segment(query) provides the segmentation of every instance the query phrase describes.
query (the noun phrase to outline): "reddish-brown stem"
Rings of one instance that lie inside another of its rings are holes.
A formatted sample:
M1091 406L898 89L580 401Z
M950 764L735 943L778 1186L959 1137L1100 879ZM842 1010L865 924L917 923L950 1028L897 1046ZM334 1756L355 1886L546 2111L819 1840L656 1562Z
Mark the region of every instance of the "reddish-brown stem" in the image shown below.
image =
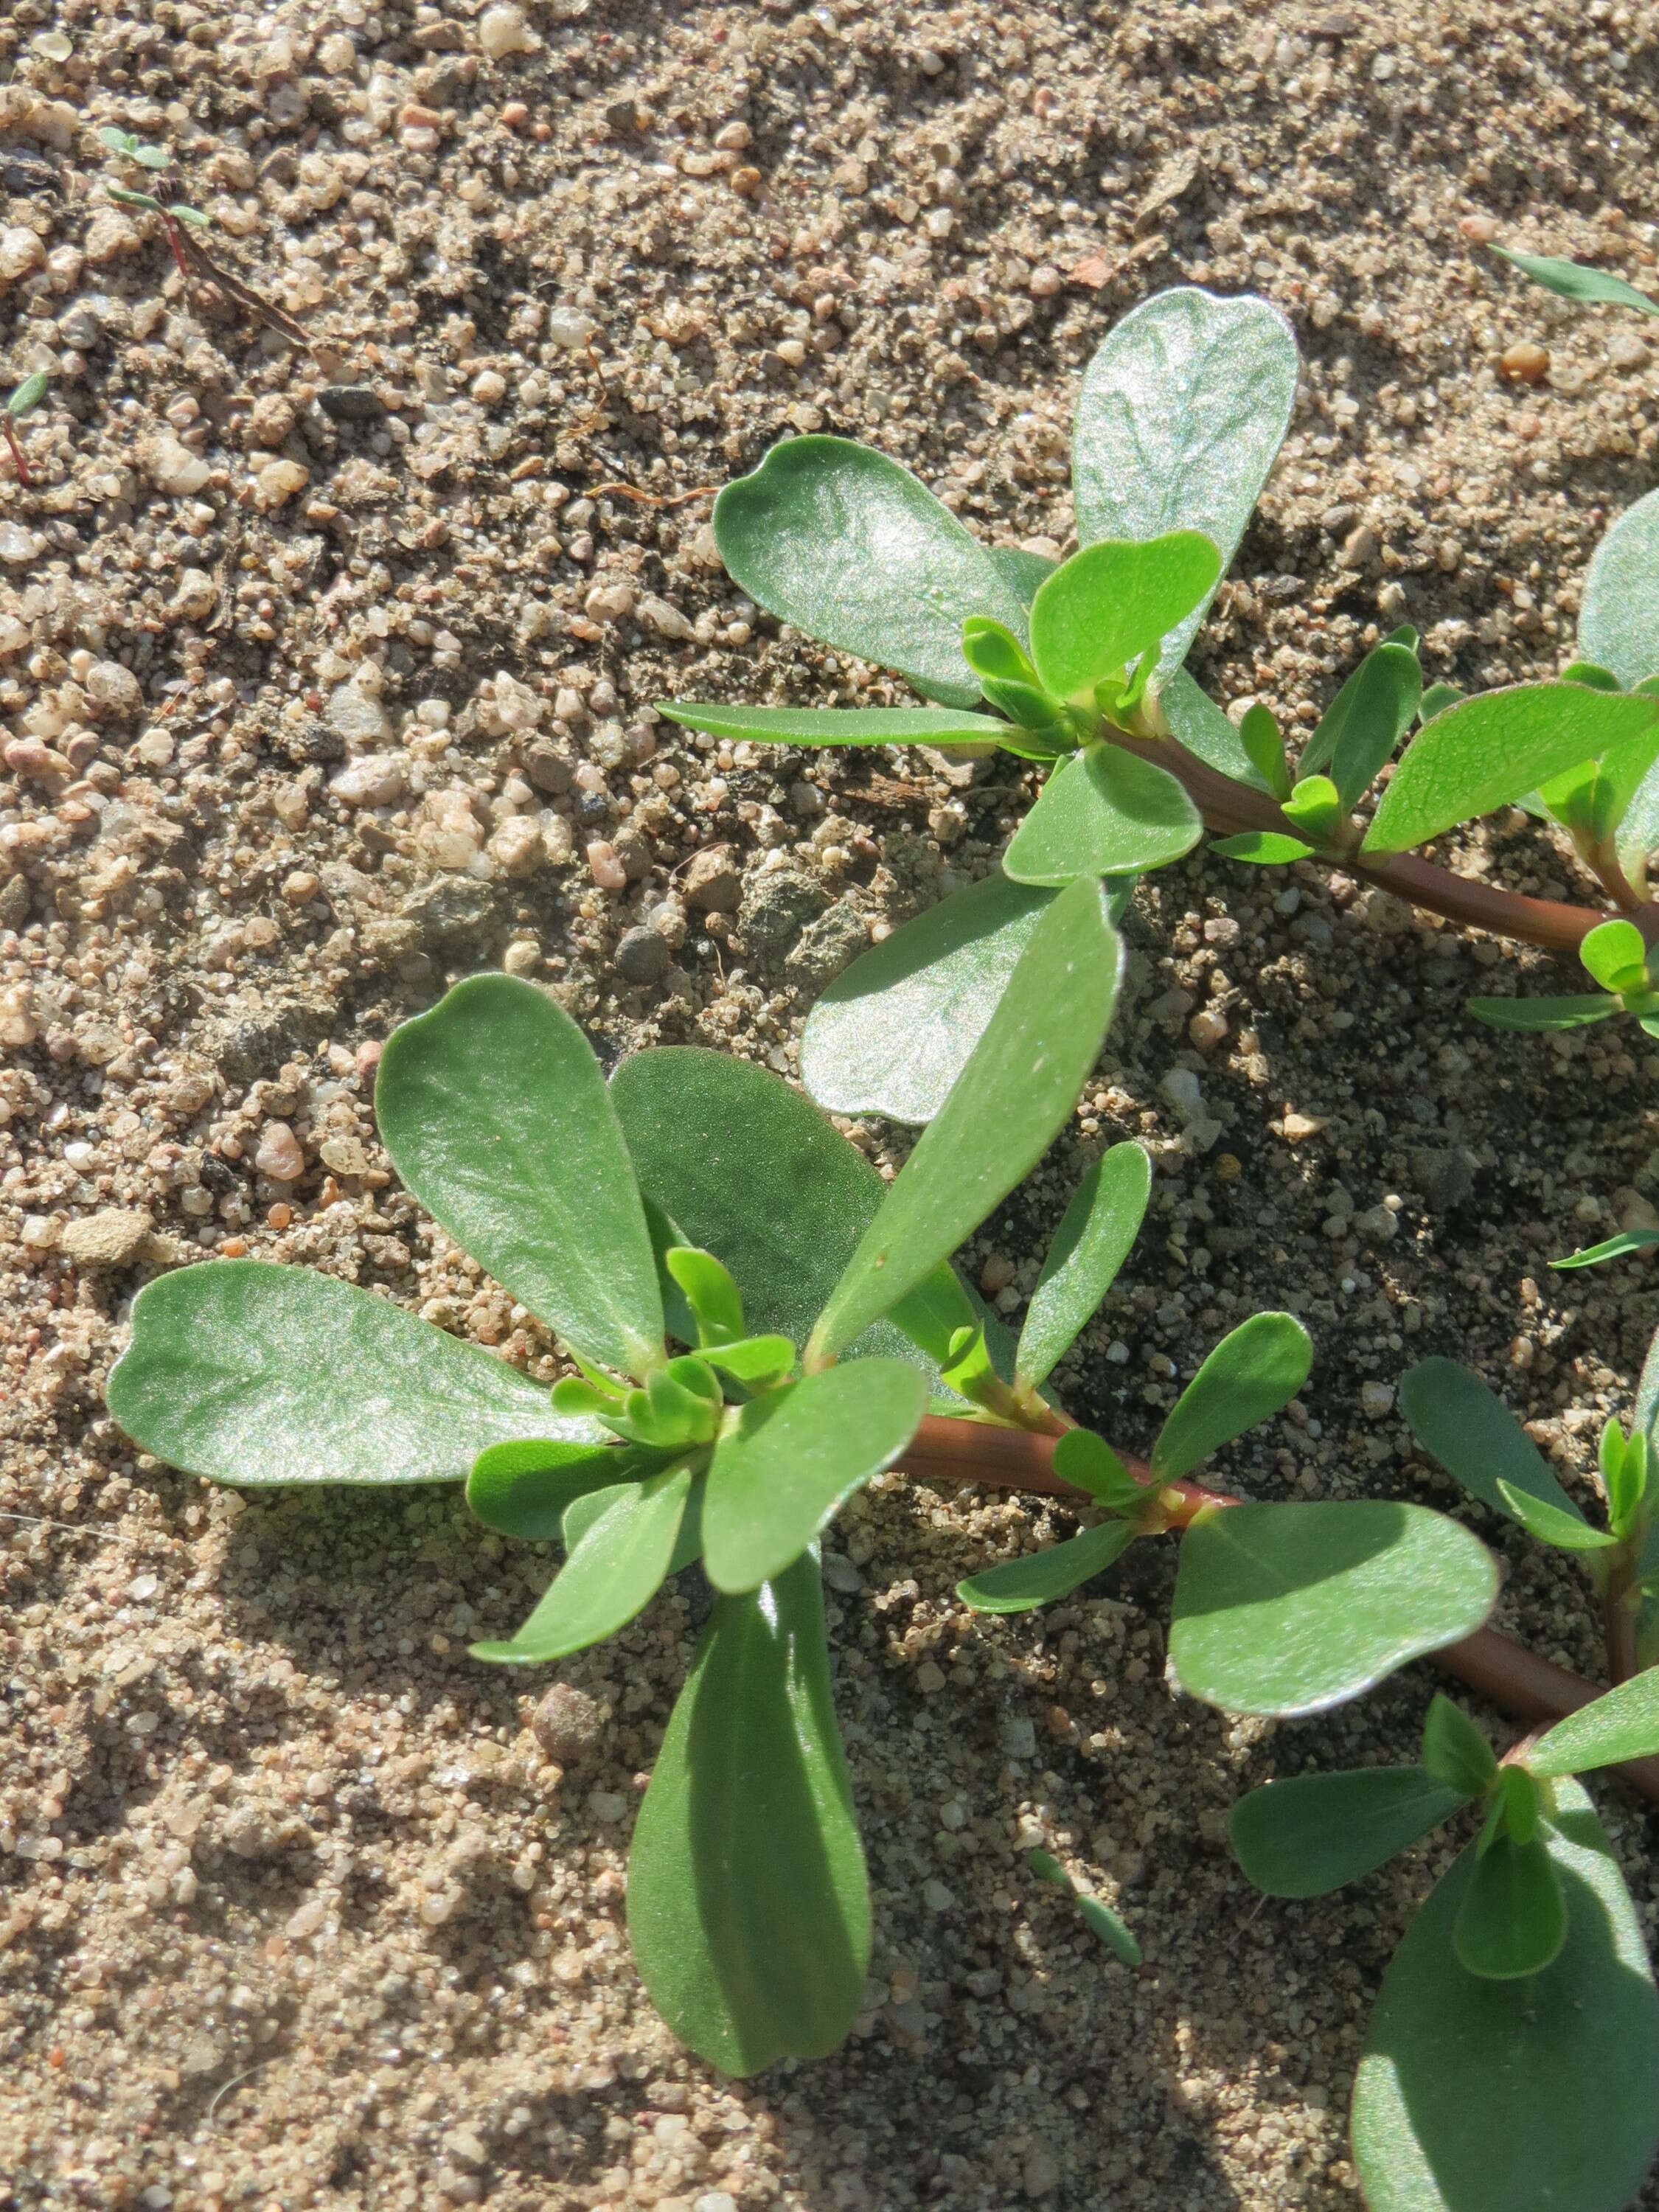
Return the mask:
M1409 902L1451 920L1559 953L1574 954L1587 933L1607 917L1602 910L1512 893L1406 854L1370 861L1357 854L1340 861L1343 867ZM1202 811L1207 829L1228 836L1255 830L1299 836L1274 800L1219 774L1170 738L1142 738L1114 730L1111 740L1165 769L1181 782ZM1644 927L1659 933L1659 914L1650 903L1638 901L1635 910Z
M1639 1669L1638 1643L1638 1613L1634 1587L1639 1571L1638 1559L1629 1542L1603 1554L1608 1562L1602 1604L1610 1683L1616 1685L1631 1678Z
M902 1456L903 1468L912 1477L1073 1498L1082 1504L1090 1502L1083 1492L1054 1474L1052 1462L1056 1437L943 1416L927 1417ZM1522 1720L1559 1720L1602 1694L1595 1686L1494 1630L1485 1628L1429 1656L1433 1663L1501 1708ZM1235 1497L1184 1482L1166 1486L1176 1492L1188 1516L1206 1505L1230 1506L1241 1502ZM1659 1758L1632 1762L1619 1770L1644 1796L1659 1804ZM1123 1455L1124 1464L1137 1480L1151 1483L1151 1471L1145 1462Z
M15 466L20 483L26 489L32 488L33 482L21 447L17 438L9 416L0 415L0 429L3 434Z

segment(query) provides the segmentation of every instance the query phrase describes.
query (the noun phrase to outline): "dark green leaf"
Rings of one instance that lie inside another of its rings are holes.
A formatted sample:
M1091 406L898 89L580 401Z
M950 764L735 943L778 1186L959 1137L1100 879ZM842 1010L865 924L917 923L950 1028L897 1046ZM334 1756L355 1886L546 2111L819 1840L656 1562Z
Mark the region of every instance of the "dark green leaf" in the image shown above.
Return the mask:
M939 1110L990 1018L1052 893L1014 882L999 872L939 902L864 954L831 983L808 1015L801 1042L801 1078L810 1095L827 1110L845 1114L876 1113L912 1125L927 1123Z
M1474 998L1467 1001L1468 1011L1485 1025L1506 1031L1530 1033L1557 1032L1593 1024L1615 1016L1622 1010L1617 999L1602 994L1523 999Z
M1453 1931L1477 1864L1472 1844L1437 1885L1385 1975L1356 2081L1352 2115L1353 2150L1370 2212L1620 2212L1639 2190L1659 2134L1659 2008L1637 1917L1605 1837L1581 1789L1565 1784L1557 1827L1544 1837L1565 1897L1569 1935L1553 1965L1535 1979L1515 1984L1483 1980L1465 1972L1453 1953Z
M601 1642L631 1620L649 1601L670 1571L695 1479L690 1467L681 1465L641 1482L623 1484L574 1543L563 1566L528 1620L508 1642L483 1641L471 1647L473 1657L507 1664L546 1663Z
M825 2057L843 2040L860 2006L870 1949L870 1911L864 1863L830 1694L817 1562L805 1557L776 1583L745 1596L720 1598L668 1726L634 1831L627 1896L629 1936L648 1996L672 2033L705 2060L730 2074L748 2076L780 2058Z
M1137 1530L1124 1520L1110 1520L1048 1548L987 1569L957 1584L957 1595L973 1611L992 1613L1012 1613L1060 1601L1114 1563L1136 1536Z
M1032 603L1030 621L1032 659L1042 686L1056 698L1078 707L1092 709L1098 685L1116 682L1195 609L1207 603L1220 576L1219 556L1209 538L1195 532L1180 531L1146 540L1089 543L1044 582Z
M1088 876L1099 877L1165 865L1189 851L1202 835L1202 817L1182 787L1169 772L1114 744L1093 742L1055 771L1014 836L1003 859L1004 872L1016 882L1054 887Z
M466 1502L476 1516L495 1532L522 1540L547 1540L559 1536L566 1508L580 1495L616 1486L640 1465L643 1455L614 1444L607 1448L537 1440L494 1445L479 1455L467 1479Z
M1067 1119L1101 1047L1115 1003L1122 951L1107 917L1102 886L1087 879L1073 884L1048 907L976 1048L940 1112L924 1132L866 1231L814 1328L806 1355L809 1366L831 1359L934 1272L1032 1167Z
M1540 1540L1559 1549L1583 1553L1613 1547L1617 1540L1611 1534L1591 1528L1575 1507L1564 1510L1530 1496L1526 1491L1500 1478L1496 1485L1501 1501L1513 1519Z
M652 1243L626 1145L597 1061L578 1027L549 995L520 981L501 975L477 976L453 988L434 1010L399 1027L386 1043L376 1085L376 1108L381 1134L398 1174L434 1218L485 1270L586 1358L621 1373L641 1375L663 1359L664 1316Z
M1453 1927L1453 1944L1459 1963L1470 1973L1489 1980L1515 1980L1544 1972L1559 1953L1568 1931L1565 1904L1546 1841L1535 1834L1523 1843L1501 1833L1477 1862L1466 1887Z
M1297 1776L1254 1790L1234 1805L1229 1826L1233 1848L1247 1879L1268 1894L1292 1899L1323 1894L1364 1876L1427 1834L1464 1806L1465 1797L1419 1768L1371 1768Z
M1559 1722L1531 1746L1525 1756L1525 1766L1534 1775L1545 1778L1574 1774L1659 1754L1659 1670L1650 1668L1619 1685Z
M1651 315L1659 315L1659 304L1617 275L1579 264L1571 259L1529 255L1495 244L1492 250L1535 282L1563 297L1577 302L1626 306Z
M1184 750L1230 779L1267 793L1269 786L1250 758L1237 727L1199 686L1188 671L1178 668L1164 673L1158 702L1170 735Z
M1415 653L1401 644L1385 643L1369 653L1344 684L1300 757L1298 781L1327 769L1335 787L1341 811L1349 812L1388 760L1417 715L1422 695L1421 672Z
M182 1470L234 1485L464 1480L481 1450L501 1442L532 1437L597 1446L609 1440L592 1421L556 1417L546 1389L479 1347L448 1336L384 1298L301 1268L248 1261L219 1261L185 1268L149 1283L133 1302L133 1341L111 1375L106 1398L112 1417L141 1447Z
M1249 832L1212 842L1209 849L1218 855L1255 865L1282 866L1313 856L1315 848L1281 832Z
M1208 1355L1165 1420L1152 1452L1152 1471L1158 1482L1167 1482L1184 1475L1218 1449L1286 1405L1305 1382L1311 1364L1312 1345L1304 1326L1290 1314L1268 1312L1255 1315L1235 1329Z
M1119 323L1093 356L1079 392L1073 442L1074 505L1079 541L1152 538L1179 528L1200 531L1217 545L1222 570L1231 562L1286 433L1299 369L1294 338L1279 313L1258 297L1221 300L1196 288L1182 287L1155 295ZM1206 611L1202 604L1181 620L1164 645L1160 672L1166 675L1181 663Z
M1410 850L1450 828L1510 803L1555 775L1644 733L1659 714L1659 700L1596 692L1583 685L1547 683L1516 685L1468 699L1437 715L1409 744L1379 803L1361 849L1369 857Z
M927 1409L927 1378L913 1366L894 1360L866 1360L821 1372L753 1400L742 1408L718 1441L709 1474L703 1518L704 1566L714 1588L732 1595L750 1590L782 1573L817 1536L851 1492L898 1458Z
M1182 1536L1169 1644L1170 1667L1183 1690L1226 1711L1286 1716L1319 1711L1358 1694L1408 1661L1473 1633L1489 1613L1498 1587L1495 1561L1468 1529L1426 1509L1387 1501L1249 1504L1206 1511Z
M1008 732L1006 725L993 716L944 708L816 709L804 707L770 708L659 700L657 710L678 724L718 737L768 744L816 747L997 743Z
M903 673L926 694L953 707L972 707L981 689L961 655L961 624L969 615L992 616L1022 637L1025 631L1025 605L1009 573L909 471L869 447L826 435L791 439L772 448L756 472L726 487L715 502L712 527L728 573L762 605L820 641Z
M1098 1309L1138 1234L1150 1193L1151 1161L1142 1146L1128 1141L1113 1146L1087 1170L1050 1244L1019 1340L1016 1370L1020 1381L1034 1385L1042 1382Z
M1418 1443L1465 1489L1496 1512L1515 1517L1498 1487L1500 1480L1563 1513L1577 1516L1578 1510L1512 1414L1480 1379L1450 1359L1435 1357L1420 1363L1402 1378L1398 1394L1401 1410Z
M1457 1705L1437 1692L1432 1699L1425 1723L1421 1758L1422 1767L1434 1780L1470 1799L1485 1796L1498 1778L1498 1761L1486 1737Z

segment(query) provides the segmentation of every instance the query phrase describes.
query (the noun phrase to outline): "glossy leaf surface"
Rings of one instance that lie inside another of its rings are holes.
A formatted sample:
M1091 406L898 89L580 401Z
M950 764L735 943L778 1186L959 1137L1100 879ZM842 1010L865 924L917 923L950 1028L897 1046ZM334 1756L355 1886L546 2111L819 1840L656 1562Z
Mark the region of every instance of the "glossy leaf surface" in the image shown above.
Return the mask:
M1101 877L1165 865L1189 851L1202 835L1202 817L1182 785L1169 772L1114 744L1093 742L1051 775L1034 806L1020 824L1004 856L1004 872L1015 882L1056 888L1085 876Z
M1249 832L1212 842L1210 849L1219 855L1254 865L1283 866L1313 856L1315 848L1297 839L1279 832Z
M467 1478L466 1497L469 1508L482 1522L498 1533L520 1540L549 1540L560 1535L565 1510L578 1496L622 1483L641 1465L641 1455L616 1444L606 1447L530 1440L492 1446L479 1455Z
M1133 1513L1145 1504L1152 1492L1152 1486L1137 1482L1119 1457L1099 1435L1081 1427L1067 1430L1055 1443L1051 1464L1054 1474L1116 1512Z
M1142 1146L1127 1141L1113 1146L1088 1170L1051 1241L1019 1339L1016 1371L1022 1382L1041 1383L1097 1310L1134 1242L1146 1212L1151 1185L1151 1159Z
M863 954L831 982L808 1014L801 1042L801 1079L810 1095L827 1110L844 1114L878 1113L911 1126L926 1123L938 1112L994 1010L1051 895L1048 890L1016 883L1000 871L942 900Z
M1565 1784L1559 1826L1543 1832L1566 1903L1568 1936L1553 1964L1537 1978L1520 1982L1486 1981L1466 1972L1455 1955L1452 1935L1477 1863L1472 1844L1443 1878L1409 1929L1383 1980L1356 2080L1352 2120L1355 2154L1370 2212L1621 2212L1639 2187L1659 2135L1659 2009L1636 1915L1604 1834L1581 1789Z
M1098 684L1118 679L1212 593L1220 574L1219 556L1209 538L1196 532L1179 531L1145 541L1108 540L1087 544L1043 583L1032 603L1030 619L1031 658L1047 692L1066 703L1091 708Z
M1073 883L1047 908L959 1081L910 1154L830 1298L808 1346L809 1364L833 1358L935 1271L1029 1170L1066 1121L1099 1052L1115 1003L1122 953L1097 882Z
M1540 1540L1558 1548L1576 1552L1587 1552L1613 1547L1617 1540L1607 1532L1590 1526L1575 1507L1565 1511L1534 1498L1525 1490L1500 1478L1497 1486L1503 1504L1512 1518Z
M434 1218L490 1275L586 1358L619 1373L641 1374L663 1359L664 1317L653 1249L628 1151L599 1064L579 1028L544 992L510 976L477 975L453 988L433 1011L398 1027L384 1048L374 1097L380 1132L399 1176Z
M1323 1894L1363 1877L1427 1834L1464 1806L1467 1798L1419 1768L1382 1767L1295 1776L1252 1790L1234 1805L1229 1825L1232 1845L1244 1874L1257 1888L1277 1897L1298 1898Z
M1000 742L1008 726L997 717L950 708L772 708L664 700L657 702L658 712L687 728L731 739L806 747L867 746Z
M1079 392L1073 439L1073 472L1078 535L1085 547L1098 539L1149 539L1178 529L1201 531L1218 548L1222 572L1232 558L1288 428L1298 374L1297 350L1289 326L1275 308L1255 296L1225 301L1193 286L1158 293L1116 325L1090 362ZM1180 664L1203 617L1208 599L1180 620L1164 641L1159 672L1166 675Z
M990 1613L1013 1613L1060 1601L1112 1565L1134 1540L1137 1531L1124 1520L1109 1520L1073 1537L1036 1553L985 1569L957 1584L957 1595L971 1610Z
M112 1372L106 1396L111 1414L138 1444L174 1467L221 1482L240 1485L464 1480L482 1451L506 1441L536 1437L592 1446L608 1440L594 1422L555 1416L547 1390L480 1347L449 1336L386 1299L312 1271L253 1261L211 1261L157 1278L134 1301L132 1343Z
M1524 1756L1527 1770L1539 1778L1571 1775L1659 1754L1659 1670L1649 1668L1617 1686L1557 1723L1531 1746Z
M1470 1634L1484 1620L1497 1595L1497 1565L1474 1536L1456 1523L1419 1506L1370 1501L1246 1505L1209 1510L1182 1538L1169 1643L1170 1666L1184 1691L1225 1711L1285 1716L1319 1711L1360 1693L1409 1660Z
M1467 699L1435 717L1409 744L1379 803L1361 849L1370 857L1408 850L1462 823L1513 802L1549 778L1646 732L1659 710L1659 700L1602 693L1582 685L1547 683L1514 686Z
M1581 963L1592 977L1607 990L1618 991L1640 988L1644 977L1647 947L1641 933L1632 923L1620 917L1597 925L1588 932L1580 946Z
M1399 1390L1400 1408L1418 1443L1466 1490L1498 1513L1515 1517L1498 1488L1500 1480L1565 1514L1583 1518L1512 1413L1480 1378L1451 1359L1435 1357L1419 1363L1402 1378Z
M830 1694L818 1564L807 1556L775 1583L741 1597L720 1597L665 1733L634 1831L626 1901L629 1938L647 1991L671 2030L701 2057L730 2074L749 2075L781 2057L817 2058L834 2051L846 2036L861 2002L872 1936L865 1864Z
M1152 1470L1158 1481L1169 1481L1182 1476L1224 1444L1286 1405L1305 1382L1311 1364L1312 1344L1303 1325L1288 1313L1258 1313L1235 1329L1209 1353L1164 1421L1151 1455Z
M910 472L873 449L833 436L789 438L770 450L756 472L726 486L715 502L712 528L728 573L761 605L823 643L902 672L925 693L952 707L973 707L981 688L961 654L961 629L968 616L989 616L1024 637L1026 608L1008 570Z
M632 1620L651 1599L670 1571L694 1480L690 1469L681 1466L641 1482L623 1486L580 1537L538 1605L511 1640L480 1642L471 1647L473 1656L492 1662L515 1664L549 1662L603 1641Z
M850 1492L897 1459L927 1409L927 1380L914 1365L878 1358L830 1369L750 1401L716 1443L703 1513L704 1564L711 1583L727 1594L750 1590L781 1574L812 1542Z
M1547 1263L1554 1270L1565 1271L1601 1263L1651 1249L1659 1244L1659 1231L1647 1230L1620 1231L1613 1237Z

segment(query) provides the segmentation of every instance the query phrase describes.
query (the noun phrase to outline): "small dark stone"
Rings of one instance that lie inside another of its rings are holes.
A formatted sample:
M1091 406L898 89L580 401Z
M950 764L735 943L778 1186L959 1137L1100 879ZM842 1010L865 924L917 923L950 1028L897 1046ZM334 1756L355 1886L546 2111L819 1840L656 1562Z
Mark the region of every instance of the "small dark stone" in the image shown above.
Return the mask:
M466 876L443 876L414 892L402 904L403 917L416 926L419 945L429 950L457 949L486 928L493 918L494 904L489 887Z
M296 726L284 720L276 722L266 732L266 741L272 752L289 765L299 768L334 763L345 758L344 740L319 719L313 718Z
M362 385L325 386L316 393L318 405L335 421L360 424L377 422L386 414L384 403L371 386Z
M869 946L866 922L848 900L838 900L804 928L785 963L787 974L814 991L821 989Z
M617 947L614 965L620 975L632 985L647 985L661 980L672 963L672 951L666 941L655 929L641 927L626 931Z
M763 961L782 957L806 924L821 915L830 902L821 885L811 878L788 869L761 872L750 878L744 893L738 920L742 936L753 958Z
M20 872L9 876L0 889L0 927L21 932L27 921L31 908L31 895L27 878Z
M548 1757L566 1766L574 1765L596 1751L604 1741L605 1726L602 1709L593 1698L571 1685L557 1682L543 1697L532 1717L531 1731Z
M572 763L553 746L544 742L532 745L524 757L525 772L532 786L539 792L552 797L562 796L570 789L573 778Z

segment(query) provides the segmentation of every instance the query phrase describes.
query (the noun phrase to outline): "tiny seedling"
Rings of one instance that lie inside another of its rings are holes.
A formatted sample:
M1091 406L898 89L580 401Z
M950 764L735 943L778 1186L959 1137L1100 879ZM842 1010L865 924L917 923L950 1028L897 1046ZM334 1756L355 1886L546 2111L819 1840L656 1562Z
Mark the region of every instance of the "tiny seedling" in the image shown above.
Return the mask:
M21 484L25 488L31 488L33 481L15 425L42 403L50 386L46 372L36 371L13 389L0 416L0 434L3 434Z
M1045 777L991 882L953 895L851 966L811 1011L803 1042L803 1080L822 1105L925 1122L948 1091L1048 898L1080 877L1132 878L1188 854L1209 828L1222 855L1255 866L1318 860L1358 873L1419 904L1559 950L1576 950L1601 915L1512 894L1431 866L1418 849L1480 816L1521 802L1565 829L1593 881L1617 910L1648 918L1646 848L1659 841L1659 699L1644 679L1659 671L1659 570L1646 538L1609 550L1642 510L1625 518L1597 556L1585 592L1582 662L1555 679L1468 696L1421 681L1416 630L1403 625L1370 652L1342 686L1293 764L1273 713L1258 704L1235 727L1182 665L1285 436L1298 367L1291 331L1267 304L1179 288L1149 299L1110 334L1091 362L1079 395L1072 463L1079 550L1062 563L978 541L912 474L878 451L829 435L787 440L716 500L713 533L729 573L762 607L836 649L896 671L932 704L826 709L662 702L662 712L709 737L803 746L927 744L1009 753Z
M1080 1918L1105 1948L1127 1966L1137 1968L1142 1962L1141 1947L1126 1923L1101 1900L1086 1892L1079 1890L1071 1875L1049 1853L1035 1849L1028 1854L1028 1866L1040 1881L1062 1891L1074 1902Z
M1178 1398L1138 1480L1100 1437L1066 1426L1046 1382L1103 1298L1138 1228L1149 1182L1145 1153L1115 1146L1089 1172L1056 1237L1017 1346L963 1287L949 1256L1030 1169L1071 1115L1111 1017L1121 957L1099 884L1083 879L1051 901L953 1091L890 1187L808 1103L765 1071L702 1050L661 1048L627 1060L608 1085L575 1024L533 987L501 976L473 978L388 1041L375 1094L381 1132L396 1169L439 1224L557 1337L578 1370L548 1392L496 1358L342 1282L258 1261L215 1261L159 1278L135 1300L132 1342L109 1381L110 1409L137 1443L179 1468L234 1485L464 1480L474 1513L504 1535L562 1540L566 1562L521 1627L474 1646L475 1658L517 1667L551 1662L625 1628L670 1575L699 1563L714 1593L712 1617L668 1727L634 1833L628 1924L642 1978L665 2020L699 2053L735 2074L835 2048L859 2009L871 1933L862 1855L831 1704L816 1545L837 1510L860 1485L906 1460L975 1480L1000 1437L1043 1448L1102 1525L1028 1559L993 1565L962 1595L987 1612L1014 1611L1073 1591L1142 1534L1176 1532L1182 1546L1169 1651L1183 1687L1235 1710L1285 1716L1322 1708L1479 1628L1496 1596L1495 1563L1469 1532L1425 1509L1382 1503L1230 1504L1189 1480L1194 1468L1301 1389L1310 1347L1292 1316L1261 1315L1225 1339Z
M1516 2207L1571 2205L1576 2212L1620 2212L1638 2189L1659 2142L1659 2005L1638 1919L1616 1858L1577 1775L1659 1754L1659 1673L1648 1672L1615 1687L1498 1759L1474 1723L1443 1695L1430 1705L1418 1765L1298 1775L1254 1790L1235 1805L1230 1827L1245 1875L1270 1896L1315 1897L1364 1877L1451 1820L1476 1814L1480 1829L1431 1892L1384 1976L1352 2089L1352 2141L1366 2202L1374 2212L1516 2212Z
M1616 275L1563 258L1534 256L1495 244L1492 250L1522 274L1561 297L1579 304L1603 304L1626 307L1648 315L1659 315L1659 302Z

